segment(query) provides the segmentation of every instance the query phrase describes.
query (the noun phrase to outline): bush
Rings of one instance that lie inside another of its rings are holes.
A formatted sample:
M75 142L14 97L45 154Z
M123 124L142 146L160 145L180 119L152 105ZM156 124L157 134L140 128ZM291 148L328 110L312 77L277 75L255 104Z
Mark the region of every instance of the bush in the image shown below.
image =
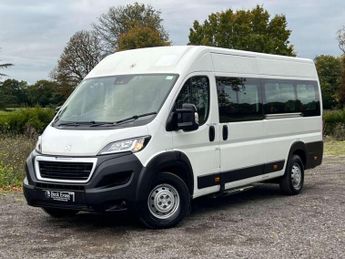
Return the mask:
M325 121L324 129L324 133L325 135L333 137L338 140L345 140L345 109L341 110L337 110L327 111L324 114L324 123Z
M5 134L24 134L29 136L33 136L37 134L40 134L49 123L54 116L54 109L48 108L35 108L30 108L20 109L10 112L0 114L0 133Z

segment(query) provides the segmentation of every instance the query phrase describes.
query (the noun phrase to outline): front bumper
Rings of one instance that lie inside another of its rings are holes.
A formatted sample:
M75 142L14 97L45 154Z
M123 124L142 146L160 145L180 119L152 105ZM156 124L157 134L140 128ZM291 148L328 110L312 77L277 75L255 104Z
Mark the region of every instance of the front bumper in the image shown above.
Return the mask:
M28 204L32 206L43 207L69 209L88 211L108 211L121 210L133 207L136 202L139 176L144 168L136 156L131 153L126 153L97 156L97 164L91 178L87 183L79 184L66 182L62 183L48 181L38 180L34 165L35 157L39 155L37 152L33 151L28 158L26 162L26 178L23 184L23 192ZM74 202L57 201L51 199L46 195L47 191L60 191L73 192L75 196Z

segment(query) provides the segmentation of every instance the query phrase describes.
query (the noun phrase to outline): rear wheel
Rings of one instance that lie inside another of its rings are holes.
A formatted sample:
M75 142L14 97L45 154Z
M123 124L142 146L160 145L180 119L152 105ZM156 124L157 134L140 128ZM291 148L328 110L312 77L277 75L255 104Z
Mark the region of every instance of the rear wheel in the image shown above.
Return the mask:
M159 174L156 181L152 185L146 196L145 202L141 204L140 220L149 228L166 228L174 226L182 220L190 211L190 194L188 188L182 179L174 174L165 172Z
M304 182L304 170L303 163L301 159L298 155L293 155L293 157L289 160L287 165L286 168L284 176L281 178L280 182L280 186L281 190L284 194L291 195L295 195L301 192Z
M75 210L64 209L48 208L42 208L47 214L55 218L57 218L68 217L73 216L79 212Z

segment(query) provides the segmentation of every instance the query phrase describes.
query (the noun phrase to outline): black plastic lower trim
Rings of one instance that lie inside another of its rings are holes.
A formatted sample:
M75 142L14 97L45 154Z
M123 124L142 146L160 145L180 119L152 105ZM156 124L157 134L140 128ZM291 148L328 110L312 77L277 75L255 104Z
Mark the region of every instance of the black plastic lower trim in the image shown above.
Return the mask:
M306 155L306 162L305 169L308 169L313 168L321 164L322 163L323 155L323 141L319 141L317 142L305 143Z
M273 172L282 170L285 164L285 160L277 161L265 164L258 165L240 169L219 173L198 177L198 189L214 186L219 184L223 185L226 183L245 179Z
M130 153L103 155L105 156L97 156L98 159L96 168L89 182L83 184L67 183L59 183L43 181L38 180L35 173L34 164L34 160L37 155L34 151L27 160L26 168L27 176L27 181L24 181L23 188L24 195L29 205L39 207L60 208L93 211L104 211L118 207L118 204L126 203L130 207L135 205L136 201L136 193L139 174L145 169L136 156ZM68 202L51 199L51 197L45 195L49 191L67 191L73 193L75 198L72 202Z

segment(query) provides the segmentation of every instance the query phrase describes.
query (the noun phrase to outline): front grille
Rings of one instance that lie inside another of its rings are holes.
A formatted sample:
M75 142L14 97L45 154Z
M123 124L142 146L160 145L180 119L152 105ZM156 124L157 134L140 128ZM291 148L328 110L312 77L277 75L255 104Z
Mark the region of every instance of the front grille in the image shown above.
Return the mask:
M93 165L93 163L87 162L59 162L43 161L39 161L39 168L40 174L42 178L62 180L80 180L84 181L88 179L90 175Z

